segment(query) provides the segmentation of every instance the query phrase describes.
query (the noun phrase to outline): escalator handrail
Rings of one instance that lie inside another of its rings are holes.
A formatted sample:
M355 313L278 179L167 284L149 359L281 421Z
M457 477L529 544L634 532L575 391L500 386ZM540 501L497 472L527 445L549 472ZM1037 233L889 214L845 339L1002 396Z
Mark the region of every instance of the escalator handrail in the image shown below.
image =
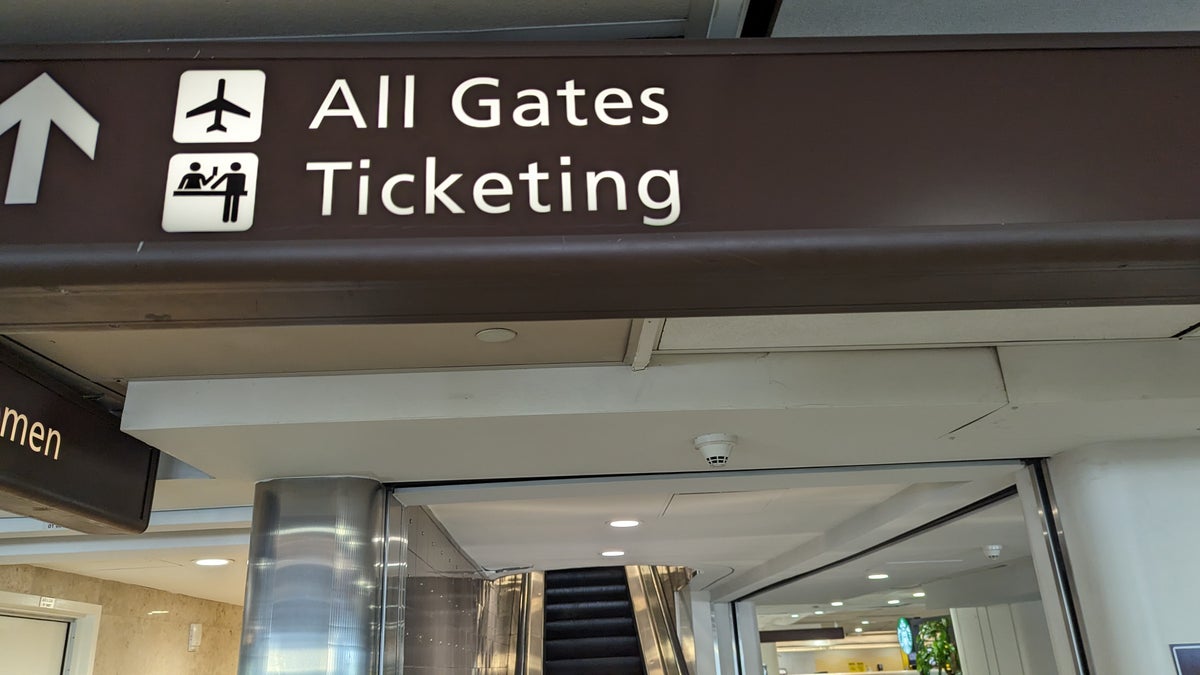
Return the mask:
M687 666L682 657L682 650L674 626L674 621L667 609L670 605L666 597L662 579L652 566L626 566L626 572L646 675L689 675Z
M545 616L545 577L543 572L531 572L525 575L525 581L522 591L520 613L521 619L518 637L518 649L519 661L516 671L516 675L543 675Z

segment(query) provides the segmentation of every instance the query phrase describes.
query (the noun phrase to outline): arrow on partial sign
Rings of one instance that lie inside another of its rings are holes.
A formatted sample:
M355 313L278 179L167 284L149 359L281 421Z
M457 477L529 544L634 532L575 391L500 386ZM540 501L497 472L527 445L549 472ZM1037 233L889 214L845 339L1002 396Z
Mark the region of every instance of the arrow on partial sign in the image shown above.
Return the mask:
M94 159L100 124L48 74L44 73L0 104L0 135L18 125L16 145L4 204L37 204L51 126L55 125L90 158Z

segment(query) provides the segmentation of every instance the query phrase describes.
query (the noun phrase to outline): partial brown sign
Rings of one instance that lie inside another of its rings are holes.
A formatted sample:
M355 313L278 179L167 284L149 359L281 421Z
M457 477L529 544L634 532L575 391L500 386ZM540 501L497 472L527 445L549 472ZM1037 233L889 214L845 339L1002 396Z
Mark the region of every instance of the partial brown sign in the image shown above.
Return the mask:
M141 533L148 525L154 491L159 451L119 431L119 419L87 402L5 350L0 350L0 509L27 516L82 532L100 534Z

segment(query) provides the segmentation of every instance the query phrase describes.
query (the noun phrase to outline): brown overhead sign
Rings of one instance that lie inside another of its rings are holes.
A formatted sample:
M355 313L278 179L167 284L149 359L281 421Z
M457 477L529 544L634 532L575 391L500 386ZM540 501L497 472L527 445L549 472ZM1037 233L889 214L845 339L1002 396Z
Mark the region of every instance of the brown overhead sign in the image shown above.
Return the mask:
M962 266L1012 273L1021 263L1114 269L1123 250L1132 261L1172 264L1194 250L1200 205L1199 49L1188 47L873 51L817 51L786 41L764 45L668 43L523 47L259 46L12 52L0 69L0 270L0 287L187 283L405 283L406 305L389 305L396 316L474 316L523 307L526 314L611 313L647 305L668 313L735 310L739 296L716 291L715 278L734 285L752 311L812 306L812 279L843 285L875 278L878 305L900 304L878 274L939 275ZM1061 297L1018 288L977 300L980 305L1114 300L1117 285L1098 277ZM596 302L537 300L548 279L571 285L585 271L599 290ZM488 305L455 304L449 286L467 279L512 286ZM1042 244L1070 250L1074 241L1084 246L1073 259L1059 250L1021 257ZM1178 276L1153 281L1182 295ZM668 282L647 271L657 263Z
M159 458L159 451L119 431L119 419L94 406L24 362L8 350L0 349L0 509L28 516L82 532L103 534L143 532L148 525Z

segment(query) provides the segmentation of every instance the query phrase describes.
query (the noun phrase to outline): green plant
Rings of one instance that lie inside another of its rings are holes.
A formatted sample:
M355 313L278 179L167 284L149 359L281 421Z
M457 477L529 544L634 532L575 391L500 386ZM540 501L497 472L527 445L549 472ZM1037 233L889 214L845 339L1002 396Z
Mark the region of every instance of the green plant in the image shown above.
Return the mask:
M930 675L934 668L939 668L947 675L957 675L959 671L959 660L957 648L951 637L950 618L941 618L923 622L920 627L916 647L916 666L921 675Z

